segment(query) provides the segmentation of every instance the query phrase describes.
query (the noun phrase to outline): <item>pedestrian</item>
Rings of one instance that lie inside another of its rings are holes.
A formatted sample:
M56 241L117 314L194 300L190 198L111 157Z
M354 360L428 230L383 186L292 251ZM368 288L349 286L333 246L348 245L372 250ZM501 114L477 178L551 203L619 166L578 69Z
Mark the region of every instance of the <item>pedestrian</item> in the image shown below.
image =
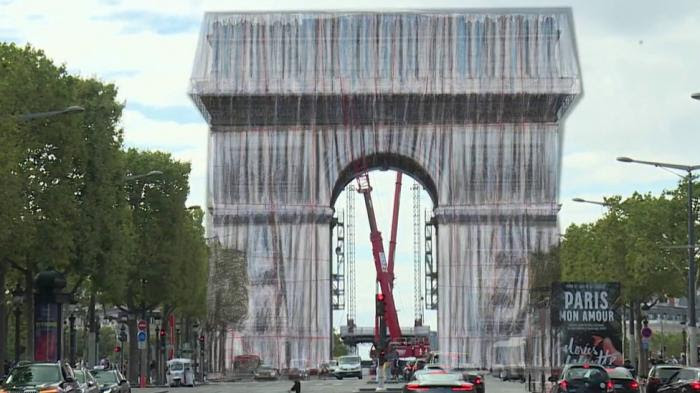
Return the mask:
M302 392L301 391L300 379L296 378L295 377L293 385L290 389L289 392L298 393Z
M624 362L623 367L628 369L633 376L634 377L636 377L636 372L635 368L632 364L630 360L631 359L625 359Z
M156 368L156 364L155 360L152 360L149 367L149 371L150 383L152 385L156 382L157 374Z

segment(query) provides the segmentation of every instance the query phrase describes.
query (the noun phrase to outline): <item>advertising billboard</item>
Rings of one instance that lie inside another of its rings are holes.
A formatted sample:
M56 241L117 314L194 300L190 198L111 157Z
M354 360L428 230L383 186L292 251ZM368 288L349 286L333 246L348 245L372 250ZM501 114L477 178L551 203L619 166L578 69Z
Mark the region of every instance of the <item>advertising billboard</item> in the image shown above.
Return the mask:
M552 284L552 325L559 329L562 357L565 363L582 363L587 362L600 364L604 366L619 366L623 365L621 330L622 324L618 301L620 294L620 283L561 282Z

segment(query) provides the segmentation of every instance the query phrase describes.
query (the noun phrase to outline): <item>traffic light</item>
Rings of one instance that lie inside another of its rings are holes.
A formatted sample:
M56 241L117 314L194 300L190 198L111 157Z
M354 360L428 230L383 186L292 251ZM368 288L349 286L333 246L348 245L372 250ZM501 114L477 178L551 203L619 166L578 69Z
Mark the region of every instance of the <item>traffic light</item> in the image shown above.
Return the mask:
M116 353L122 352L121 351L121 347L119 346L115 346L114 351Z
M163 328L161 328L159 333L160 337L165 337L166 333L165 329Z
M379 317L384 317L385 313L385 309L384 294L380 293L376 295L376 315Z
M200 335L199 338L199 340L202 344L205 340L205 336L204 335Z

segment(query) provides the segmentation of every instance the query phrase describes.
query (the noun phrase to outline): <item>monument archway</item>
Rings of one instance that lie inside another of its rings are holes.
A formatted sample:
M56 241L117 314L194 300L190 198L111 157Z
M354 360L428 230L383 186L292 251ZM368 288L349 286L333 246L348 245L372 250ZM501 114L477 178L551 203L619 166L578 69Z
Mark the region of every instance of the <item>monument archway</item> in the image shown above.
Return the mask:
M441 352L454 354L447 361L483 365L528 363L527 347L538 344L530 329L528 273L529 253L547 248L558 241L557 213L563 118L582 91L571 16L569 9L526 9L518 10L454 10L391 12L270 12L206 13L191 78L191 96L210 126L207 183L208 231L226 247L245 253L248 301L244 321L231 327L233 352L259 354L265 361L285 368L293 358L317 364L329 358L331 326L330 289L332 203L360 161L405 170L433 191L437 229L437 262L439 278L438 335Z

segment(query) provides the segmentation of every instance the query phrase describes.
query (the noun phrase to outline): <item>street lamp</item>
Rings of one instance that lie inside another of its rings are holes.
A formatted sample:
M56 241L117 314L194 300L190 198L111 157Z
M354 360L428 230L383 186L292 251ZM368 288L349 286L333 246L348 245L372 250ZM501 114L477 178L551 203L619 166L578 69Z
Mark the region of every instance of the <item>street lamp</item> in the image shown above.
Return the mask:
M125 182L126 181L131 181L139 179L156 175L161 175L164 173L161 171L157 170L153 170L144 174L132 175L128 175L124 177Z
M700 169L700 165L683 165L659 162L637 160L627 157L618 157L617 161L628 163L635 163L654 166L654 167L665 168L687 171L688 193L687 219L688 231L688 245L686 246L688 253L688 264L689 268L688 273L688 344L689 348L688 361L690 366L697 364L696 310L696 278L695 247L694 220L692 203L693 193L693 171ZM700 99L700 94L692 94L693 99Z
M19 283L17 283L15 289L11 291L12 297L12 302L14 306L15 326L15 364L19 363L20 355L20 327L21 307L24 300L24 291L21 287Z
M73 105L61 110L52 111L44 112L30 113L19 115L19 119L26 121L43 118L53 117L54 116L73 113L83 112L85 110L82 106Z
M580 198L573 198L572 201L580 203L585 203L594 204L606 207L610 207L611 205L610 203L604 202L595 201L587 200Z

